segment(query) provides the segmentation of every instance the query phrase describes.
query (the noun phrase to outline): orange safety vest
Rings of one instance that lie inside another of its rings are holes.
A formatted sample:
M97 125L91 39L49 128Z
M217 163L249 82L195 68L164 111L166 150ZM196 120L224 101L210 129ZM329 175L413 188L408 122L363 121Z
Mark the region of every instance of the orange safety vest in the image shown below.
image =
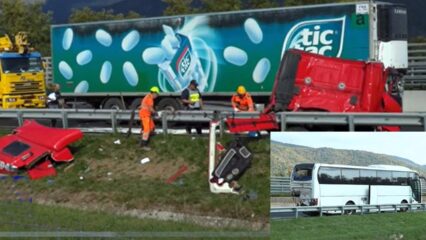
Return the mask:
M237 108L241 111L254 111L253 102L252 98L251 97L247 92L243 97L241 97L237 94L235 94L233 95L231 100L233 108Z
M151 115L151 111L150 109L154 106L154 102L153 97L151 93L149 93L142 99L141 104L141 108L139 113L140 117L150 117Z

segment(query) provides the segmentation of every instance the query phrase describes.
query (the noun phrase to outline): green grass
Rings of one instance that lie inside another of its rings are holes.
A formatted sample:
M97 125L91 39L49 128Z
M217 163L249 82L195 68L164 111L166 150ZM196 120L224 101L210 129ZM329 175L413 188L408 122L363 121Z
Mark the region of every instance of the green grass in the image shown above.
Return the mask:
M120 233L131 232L141 232L139 233L149 232L210 232L214 233L218 230L214 228L201 227L193 224L182 223L170 221L164 221L141 219L113 215L100 212L72 210L64 208L54 207L48 207L40 205L28 203L12 202L0 202L0 210L3 214L0 214L0 232L29 232L33 231L40 232L116 232ZM261 236L267 233L253 233L254 236ZM223 228L220 232L230 231L230 229ZM232 231L242 231L237 228ZM266 239L258 237L254 239ZM217 240L223 238L213 238Z
M155 209L206 216L214 216L234 218L256 222L261 222L266 224L269 220L269 138L251 141L248 146L254 154L252 166L242 177L239 182L247 192L255 193L257 198L245 201L242 196L227 194L211 194L208 185L208 137L176 136L170 135L166 137L160 135L153 137L151 143L152 150L148 152L143 151L138 144L138 136L132 136L128 139L121 135L108 134L104 135L86 134L83 140L74 144L71 149L75 154L74 163L57 166L58 176L50 179L18 183L17 188L34 198L75 205L95 204L99 206L111 206L125 210L133 209L146 210ZM191 170L178 179L177 184L167 185L164 181L183 164L188 165ZM145 157L149 157L152 161L143 165L139 161ZM231 136L225 136L220 142L226 143L232 140ZM117 139L121 139L122 145L112 144ZM84 180L80 180L80 176L84 176Z
M318 240L325 239L329 240L334 239L338 240L349 239L364 239L385 240L400 239L401 235L405 239L425 239L426 231L424 224L426 220L426 213L421 212L417 213L399 213L395 214L391 213L376 214L349 216L332 216L294 219L290 220L273 220L271 223L271 238L276 240L281 239L289 240L294 239L300 240L301 239L307 240L312 239Z

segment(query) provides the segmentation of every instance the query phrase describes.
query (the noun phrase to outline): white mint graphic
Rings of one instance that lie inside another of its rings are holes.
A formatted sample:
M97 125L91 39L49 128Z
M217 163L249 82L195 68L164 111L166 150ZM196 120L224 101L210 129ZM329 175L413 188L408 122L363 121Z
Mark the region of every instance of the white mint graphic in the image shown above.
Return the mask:
M74 90L74 93L87 93L89 88L89 84L88 82L84 80L85 81L80 82L76 87Z
M100 74L100 79L103 84L105 84L109 82L111 76L112 70L112 65L109 61L105 61L102 66Z
M59 70L62 75L62 76L68 80L70 80L73 76L73 71L69 65L69 64L64 61L61 61L59 64Z
M345 26L346 18L344 15L343 17L331 19L303 21L293 26L289 31L286 36L283 45L281 58L284 54L285 50L293 48L324 55L327 51L333 50L333 41L332 36L337 33L341 34L340 39L340 43L338 43L338 49L336 57L340 57L342 52L344 40ZM326 27L327 23L334 23L338 21L341 25L341 29L334 29L338 31L336 32L333 30Z
M91 51L90 50L86 50L81 52L77 55L76 60L76 62L80 65L84 65L88 63L92 60L92 56L93 56Z
M224 52L224 56L225 60L232 64L239 66L242 66L246 64L248 59L247 53L239 48L232 46L228 46L230 47L225 48Z
M245 22L244 24L244 28L246 33L251 41L256 44L259 44L263 39L263 33L259 25L256 20L252 18L248 18Z
M103 46L108 47L112 44L112 38L110 34L104 30L103 29L99 29L98 31L97 29L95 36L98 42L103 45Z
M135 87L138 83L139 80L137 72L135 68L132 63L127 61L123 65L123 73L127 81L131 86Z
M161 48L155 47L150 47L152 48L148 48L143 52L142 57L145 63L153 65L159 64L164 62L166 57L165 51Z
M257 63L252 75L253 79L256 83L263 83L266 78L270 70L271 66L270 62L267 58L263 58Z
M128 51L132 50L139 42L140 38L138 31L134 30L130 32L123 38L122 43L121 45L123 50L127 52Z
M74 34L72 29L71 28L67 28L64 33L63 38L62 45L64 50L69 50L72 44L73 40L73 38Z

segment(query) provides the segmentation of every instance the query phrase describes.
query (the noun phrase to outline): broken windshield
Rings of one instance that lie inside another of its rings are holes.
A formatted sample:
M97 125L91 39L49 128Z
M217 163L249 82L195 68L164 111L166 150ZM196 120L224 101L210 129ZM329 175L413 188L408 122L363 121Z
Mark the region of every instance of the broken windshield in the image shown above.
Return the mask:
M2 58L1 61L1 65L4 73L13 73L34 72L38 72L42 71L43 67L42 69L41 59L35 57L31 58L27 58L21 57L23 58Z

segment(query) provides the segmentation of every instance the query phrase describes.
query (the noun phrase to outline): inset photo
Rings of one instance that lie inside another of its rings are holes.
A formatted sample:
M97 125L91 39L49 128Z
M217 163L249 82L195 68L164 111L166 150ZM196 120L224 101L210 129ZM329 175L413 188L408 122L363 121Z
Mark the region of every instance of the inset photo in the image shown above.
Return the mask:
M423 239L426 234L423 224L426 219L426 206L423 202L426 186L425 178L426 174L426 133L416 132L352 132L348 133L338 132L272 132L271 140L271 239L410 239Z

